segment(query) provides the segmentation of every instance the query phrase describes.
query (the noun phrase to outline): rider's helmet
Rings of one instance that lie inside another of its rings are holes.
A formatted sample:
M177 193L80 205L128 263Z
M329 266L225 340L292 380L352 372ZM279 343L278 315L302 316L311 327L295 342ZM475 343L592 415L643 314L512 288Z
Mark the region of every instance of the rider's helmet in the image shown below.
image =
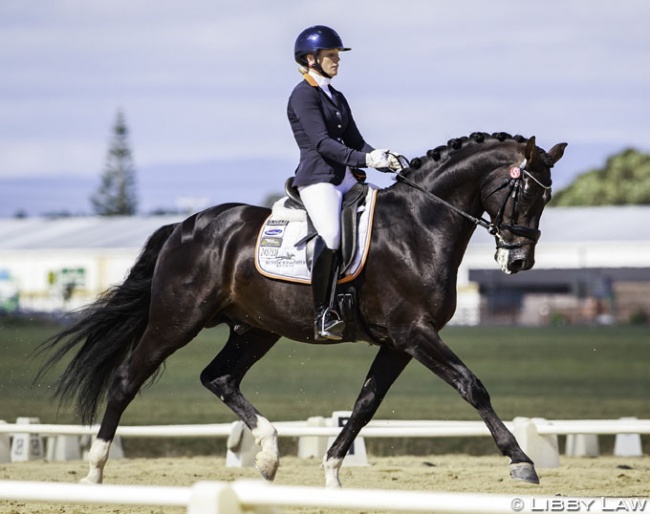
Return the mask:
M344 46L340 37L334 29L321 25L317 25L308 28L301 32L295 41L294 50L294 56L297 63L303 66L307 66L307 62L305 56L310 53L316 55L318 50L329 49L337 49L340 51L349 51L351 49Z

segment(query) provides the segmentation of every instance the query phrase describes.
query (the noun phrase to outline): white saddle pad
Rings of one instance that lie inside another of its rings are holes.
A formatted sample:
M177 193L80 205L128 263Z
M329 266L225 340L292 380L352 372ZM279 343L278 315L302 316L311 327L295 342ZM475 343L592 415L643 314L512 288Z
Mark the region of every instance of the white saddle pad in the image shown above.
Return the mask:
M287 198L283 197L272 206L272 213L262 226L257 241L255 255L256 267L261 274L268 277L282 280L309 284L311 280L311 273L307 266L306 243L294 246L308 234L307 213L303 210L286 208L284 205ZM370 185L365 204L362 208L358 229L357 246L353 260L339 283L350 281L357 277L363 268L369 249L377 188Z

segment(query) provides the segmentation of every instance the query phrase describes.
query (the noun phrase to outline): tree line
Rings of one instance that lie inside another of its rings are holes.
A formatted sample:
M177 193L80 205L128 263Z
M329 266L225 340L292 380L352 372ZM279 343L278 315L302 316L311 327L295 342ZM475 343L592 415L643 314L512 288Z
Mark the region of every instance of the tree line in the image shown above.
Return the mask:
M580 175L567 187L554 194L550 206L593 206L650 205L650 154L629 148L608 158L603 167L594 169Z

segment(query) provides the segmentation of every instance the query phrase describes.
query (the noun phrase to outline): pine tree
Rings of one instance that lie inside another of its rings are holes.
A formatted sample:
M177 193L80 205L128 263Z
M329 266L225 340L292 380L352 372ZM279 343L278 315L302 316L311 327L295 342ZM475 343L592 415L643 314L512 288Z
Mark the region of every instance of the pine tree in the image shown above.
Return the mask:
M113 129L113 135L107 155L106 162L101 178L101 183L97 191L90 199L95 213L102 216L134 215L137 208L136 185L136 176L131 150L128 139L128 130L123 112L119 109Z

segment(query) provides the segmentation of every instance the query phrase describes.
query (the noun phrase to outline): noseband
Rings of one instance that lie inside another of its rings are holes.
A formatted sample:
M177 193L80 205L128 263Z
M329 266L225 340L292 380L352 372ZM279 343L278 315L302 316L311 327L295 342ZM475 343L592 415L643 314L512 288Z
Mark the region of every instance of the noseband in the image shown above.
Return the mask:
M508 191L493 223L481 217L475 217L444 200L438 196L413 182L400 173L396 173L396 179L418 190L479 226L486 229L489 233L497 238L497 248L510 249L520 248L526 245L536 244L542 234L539 230L516 224L503 224L504 213L509 197L513 198L510 218L515 220L517 212L515 212L522 181L522 175L527 176L546 191L551 190L551 185L547 186L542 183L526 170L527 161L525 158L518 167L511 168L510 177L488 194L487 198L507 187ZM504 240L501 233L505 230L514 235L528 239L529 241L509 243Z

